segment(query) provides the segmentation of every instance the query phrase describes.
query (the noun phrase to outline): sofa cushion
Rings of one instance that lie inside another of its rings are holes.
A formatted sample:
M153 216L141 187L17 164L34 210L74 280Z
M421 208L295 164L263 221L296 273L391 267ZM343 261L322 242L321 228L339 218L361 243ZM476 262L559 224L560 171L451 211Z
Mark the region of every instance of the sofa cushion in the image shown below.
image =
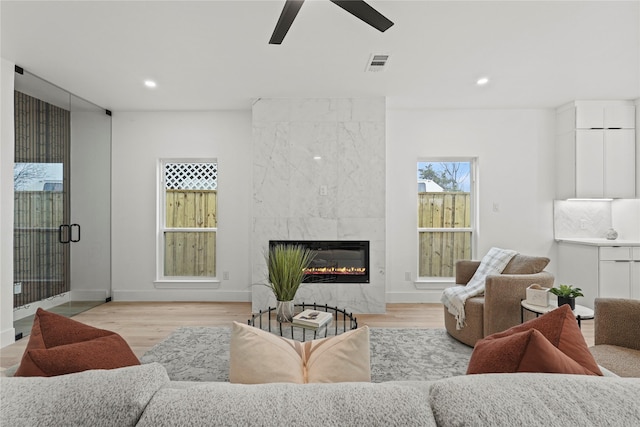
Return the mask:
M545 257L537 257L518 254L511 259L502 272L502 274L535 274L543 271L550 261L550 259Z
M522 324L510 328L505 331L490 335L484 338L486 340L498 339L503 337L532 329L536 329L557 348L592 373L598 375L603 375L588 348L577 322L573 313L568 305L564 305L539 317L528 321Z
M233 323L230 347L230 368L229 375L231 383L256 384L278 382L304 383L370 381L369 331L367 326L332 337L304 342L283 338L254 327L235 322Z
M249 385L224 383L208 383L197 385L184 385L174 388L173 384L158 391L145 410L137 427L190 426L387 426L435 426L428 400L428 387L389 383L361 383L320 384L292 384L280 383Z
M148 403L157 390L170 382L165 370L159 363L109 370L92 370L79 373L48 378L34 377L22 377L0 378L0 425L16 427L26 426L134 426Z
M594 374L556 348L538 330L530 329L495 339L478 341L472 354L466 374L501 373L528 372L537 372L594 375Z
M57 314L49 312L39 308L36 313L30 337L19 367L14 376L52 376L72 373L92 369L110 369L141 364L137 358L123 338L111 331L95 328Z
M533 373L517 373L513 374L491 374L453 377L433 382L431 388L429 400L438 426L625 426L640 425L640 411L638 407L638 397L640 393L640 379Z

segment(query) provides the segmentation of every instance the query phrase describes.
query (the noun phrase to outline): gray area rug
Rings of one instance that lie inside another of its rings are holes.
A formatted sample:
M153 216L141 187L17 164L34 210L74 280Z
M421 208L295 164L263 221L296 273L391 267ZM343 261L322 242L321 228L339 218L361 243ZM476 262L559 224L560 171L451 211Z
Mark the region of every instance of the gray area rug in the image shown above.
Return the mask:
M445 329L370 328L371 364L372 382L379 382L397 380L433 380L465 374L472 349L448 336ZM142 363L159 362L165 367L171 380L178 381L229 381L229 348L231 329L226 327L183 327L178 329L163 341L151 348L141 359Z

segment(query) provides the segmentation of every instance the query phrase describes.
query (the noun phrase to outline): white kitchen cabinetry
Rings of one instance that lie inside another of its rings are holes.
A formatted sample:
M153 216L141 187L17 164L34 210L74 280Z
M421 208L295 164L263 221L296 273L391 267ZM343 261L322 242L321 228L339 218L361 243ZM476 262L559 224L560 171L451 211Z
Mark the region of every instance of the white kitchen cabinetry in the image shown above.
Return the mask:
M630 265L631 275L631 298L636 299L640 299L640 248L633 248L633 261Z
M584 297L579 299L578 304L593 308L594 299L598 297L613 298L631 298L640 299L640 247L617 247L585 245L560 242L558 248L558 269L556 283L561 284L569 284L579 287L583 290Z
M600 247L599 295L599 296L613 298L640 298L640 278L638 271L640 264L640 248L634 247Z
M580 101L557 109L556 140L557 195L559 199L575 198L636 198L636 149L635 120L635 105L625 102L592 102Z
M576 197L583 198L635 198L635 133L632 129L618 129L616 130L577 130L575 136L576 151L575 160L575 179Z
M583 101L574 103L576 110L575 129L635 129L635 108L633 104L607 103Z

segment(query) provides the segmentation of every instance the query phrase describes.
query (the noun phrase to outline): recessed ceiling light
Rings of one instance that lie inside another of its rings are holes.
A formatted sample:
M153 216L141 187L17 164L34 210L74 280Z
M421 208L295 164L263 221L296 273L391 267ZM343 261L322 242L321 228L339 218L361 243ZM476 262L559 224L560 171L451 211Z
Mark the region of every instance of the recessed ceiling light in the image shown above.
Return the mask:
M321 160L322 158L321 156L317 155L312 158L315 160Z
M479 86L483 86L489 83L489 78L487 77L480 77L476 82L477 85Z
M155 88L157 85L155 81L149 80L145 80L144 83L145 86L149 88Z

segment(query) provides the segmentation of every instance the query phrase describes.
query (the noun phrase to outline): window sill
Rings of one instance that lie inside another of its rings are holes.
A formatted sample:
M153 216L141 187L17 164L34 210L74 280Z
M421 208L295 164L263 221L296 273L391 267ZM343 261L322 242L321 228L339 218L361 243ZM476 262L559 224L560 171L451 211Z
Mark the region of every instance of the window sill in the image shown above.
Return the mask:
M197 280L185 279L179 279L175 280L157 280L153 282L156 289L219 289L221 285L220 280L216 279Z

